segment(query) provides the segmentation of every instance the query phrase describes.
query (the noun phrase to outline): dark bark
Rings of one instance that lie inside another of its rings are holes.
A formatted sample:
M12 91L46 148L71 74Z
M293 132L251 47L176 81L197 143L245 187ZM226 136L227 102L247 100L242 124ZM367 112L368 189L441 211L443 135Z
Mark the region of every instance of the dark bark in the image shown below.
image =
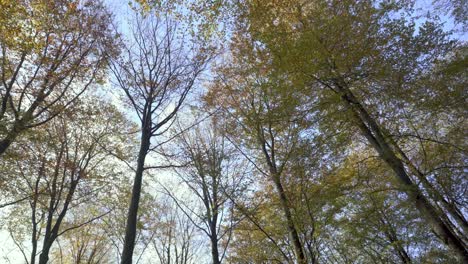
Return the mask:
M296 228L294 222L289 205L288 199L285 192L279 177L278 173L273 173L272 177L280 199L280 203L287 221L287 227L290 234L291 239L293 243L294 249L298 264L305 264L306 262L305 256L301 242Z
M384 212L380 212L379 220L384 228L384 233L402 262L402 263L409 264L413 262L405 249L401 244L401 242L398 238L397 232L396 231L388 220Z
M337 87L342 99L350 108L354 116L356 122L362 133L368 140L381 157L395 173L408 196L408 198L415 206L420 213L421 217L429 223L435 234L439 237L441 241L452 249L464 263L468 263L468 251L464 242L456 233L429 201L421 192L416 184L412 180L406 171L403 162L397 156L385 138L383 131L362 105L347 87L342 84L335 84Z
M221 263L219 258L218 241L217 235L215 231L210 237L211 243L211 252L213 264L219 264ZM216 230L216 224L213 224L211 228L213 231L213 227Z
M55 238L49 240L45 240L43 245L42 252L40 255L39 262L38 264L46 264L49 260L49 253L50 249L52 246L53 240L55 240Z
M132 192L131 200L128 213L125 236L124 246L121 260L121 264L132 264L132 258L135 245L135 241L137 228L137 220L140 196L141 196L142 180L143 176L145 159L150 148L150 144L151 132L149 128L149 124L145 124L142 131L142 138L137 162L137 166Z
M218 242L218 236L217 227L219 207L217 205L218 202L217 197L217 188L216 177L213 177L213 195L212 193L213 201L213 205L210 205L210 203L208 197L206 197L206 203L209 219L208 218L210 229L210 236L211 248L212 258L213 264L219 264L221 263L219 255ZM206 192L206 195L208 195L208 192Z
M464 233L468 233L468 224L462 213L460 211L454 204L447 201L440 192L436 189L432 183L428 181L424 174L415 166L392 138L389 138L391 145L395 149L396 153L400 156L403 162L407 165L410 172L413 173L428 192L429 196L441 204L442 206L450 215L457 223ZM443 209L438 209L441 211ZM465 240L466 243L466 237Z
M37 251L37 244L38 240L37 231L38 233L37 227L38 223L36 219L36 213L39 191L39 183L42 177L38 177L36 180L35 184L33 200L31 204L31 209L32 215L31 213L32 227L32 233L31 238L32 246L30 264L35 264L36 257ZM43 161L41 168L40 166L39 175L43 175L45 165Z
M219 237L217 226L218 220L218 216L220 209L218 205L218 186L222 171L218 170L216 162L212 162L211 166L213 166L214 171L212 175L210 175L212 179L212 203L210 203L210 199L208 197L209 193L207 183L205 183L206 193L207 209L209 213L210 217L209 221L210 229L210 234L211 246L212 258L213 264L219 264L221 263L219 255L218 242L218 235Z
M401 246L393 246L397 248L396 250L397 250L399 256L403 263L408 264L412 263L411 259L404 248Z
M67 212L77 186L79 181L80 175L77 180L72 181L69 192L67 196L62 210L57 218L56 222L52 225L55 209L55 196L56 194L54 189L50 202L47 224L43 242L42 251L40 255L38 264L46 264L49 259L49 253L52 246L55 241L59 235L60 226Z
M36 237L36 227L34 226L33 234L34 238L32 240L32 249L31 253L30 264L35 264L37 249L37 241L35 235Z
M18 120L20 121L16 121L13 127L4 138L0 140L0 156L4 154L5 152L15 140L17 138L19 134L25 130L25 128L23 124L25 122L22 120Z
M301 242L291 213L289 201L285 192L280 178L280 174L277 168L275 157L274 139L273 137L270 144L271 148L271 153L269 153L266 147L266 142L265 137L263 133L263 128L258 127L257 133L258 139L260 144L267 164L269 169L270 176L274 183L279 196L281 207L287 222L287 226L288 232L293 243L294 252L297 260L297 264L305 264L306 260L304 250Z
M1 141L0 142L0 155L2 155L11 144L12 142L12 140L8 138L6 138Z

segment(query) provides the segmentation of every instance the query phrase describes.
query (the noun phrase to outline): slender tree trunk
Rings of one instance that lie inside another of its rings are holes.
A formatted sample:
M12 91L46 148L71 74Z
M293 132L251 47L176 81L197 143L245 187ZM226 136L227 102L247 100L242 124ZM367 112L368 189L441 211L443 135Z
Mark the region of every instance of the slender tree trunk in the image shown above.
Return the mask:
M394 246L396 249L399 256L403 263L407 264L411 264L412 263L411 259L406 251L402 246L398 245L399 246Z
M30 264L35 264L36 254L36 248L33 247L32 251L31 252Z
M389 222L385 214L386 213L380 212L379 221L380 219L381 224L385 227L384 232L392 246L402 262L402 263L409 264L413 262L405 249L401 244L401 242L398 238L397 232Z
M47 264L49 260L49 252L53 242L53 239L48 239L44 242L43 246L42 251L40 255L38 264Z
M406 250L404 250L400 245L398 250L397 248L397 251L403 263L407 264L411 264L412 263L411 259L407 253Z
M55 199L51 199L49 207L49 213L42 249L42 251L40 255L38 264L46 264L49 259L49 252L54 242L59 235L59 230L62 222L67 212L78 183L79 182L79 178L71 182L70 188L65 201L63 208L52 227L53 218L55 210Z
M32 249L31 253L30 264L35 264L37 249L37 243L35 232L33 232L34 235L32 243Z
M414 184L412 180L406 172L403 162L397 157L389 144L385 139L383 131L374 120L370 116L361 104L348 88L341 84L336 84L339 90L342 99L351 109L354 115L357 124L361 131L381 157L390 167L394 171L408 196L408 199L413 203L420 213L422 217L430 224L433 230L440 239L455 252L464 263L468 263L468 251L465 244L448 223L446 223L441 215L427 199L423 195L416 184Z
M211 252L213 264L219 264L221 263L219 257L218 243L217 239L217 235L216 233L212 233L210 237L211 243Z
M19 133L21 133L23 129L15 124L11 131L9 131L7 135L1 140L0 141L0 156L3 154L14 141L17 137Z
M294 251L297 259L297 264L306 264L305 256L301 242L296 228L293 220L289 205L289 202L281 182L278 174L274 168L271 168L272 172L272 176L274 183L279 195L280 201L281 206L285 215L287 223L287 227L294 247Z
M26 125L29 121L33 119L33 113L40 103L44 100L43 95L42 95L36 99L30 108L26 111L21 119L15 121L12 128L3 139L0 140L0 156L2 155L14 141L18 136L21 133L25 130L26 130Z
M206 207L210 232L211 251L212 259L213 264L220 264L219 252L218 245L218 235L217 231L218 213L219 208L216 206L217 200L216 192L216 188L214 188L213 195L213 204L212 206L207 196L205 196L205 205ZM213 186L214 187L217 185ZM208 186L203 186L206 187Z
M30 264L35 264L37 249L37 226L35 216L35 206L34 204L32 220L33 224L32 236L31 240L32 244L31 256L30 260Z
M423 173L415 166L392 138L389 139L391 144L404 162L408 167L409 171L413 173L418 179L422 184L427 191L429 195L433 197L437 201L441 203L443 207L452 217L454 219L465 234L468 232L468 224L462 213L459 210L454 204L448 202L438 190L434 186L431 182L429 182Z
M293 243L294 252L298 264L306 264L306 260L304 250L297 231L290 209L290 205L287 196L285 192L276 166L276 162L274 158L274 154L269 154L266 148L266 143L264 139L263 133L261 128L258 128L257 134L266 162L268 165L270 176L274 183L276 189L279 195L280 201L281 206L287 222L287 228L291 239ZM271 151L274 152L274 149Z
M0 155L2 155L11 144L13 142L7 138L6 138L0 141Z
M218 183L219 178L218 178L216 173L210 176L212 177L212 196L213 201L211 206L208 206L208 211L212 211L210 224L211 234L210 238L211 240L211 244L212 256L213 264L221 264L219 253L218 244L218 235L217 228L218 216L220 208L218 206ZM207 199L208 205L210 204L209 199ZM221 171L218 172L221 174ZM217 168L214 169L217 170Z
M139 204L140 196L141 196L142 180L144 169L145 159L149 149L150 145L150 129L144 124L142 132L142 138L137 162L137 166L132 192L131 200L128 213L124 243L121 261L121 264L132 264L132 258L135 244L137 220Z
M32 212L31 218L32 222L32 229L31 240L32 246L30 264L35 264L36 257L37 251L37 246L38 242L37 235L37 231L36 212L38 196L39 186L40 177L36 180L34 192L35 191L33 198L33 202L31 206ZM39 174L42 175L44 166L44 162L40 169Z
M169 239L167 249L167 263L170 264L171 264L171 251L172 235L170 231L169 234Z

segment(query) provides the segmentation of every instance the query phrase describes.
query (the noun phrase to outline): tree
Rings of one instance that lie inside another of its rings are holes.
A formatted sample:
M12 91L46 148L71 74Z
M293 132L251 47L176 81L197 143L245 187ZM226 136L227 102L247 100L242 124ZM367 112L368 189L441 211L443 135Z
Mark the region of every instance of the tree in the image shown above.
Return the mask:
M328 3L292 1L274 4L267 1L251 1L245 11L244 21L248 21L250 31L248 36L261 43L268 52L278 69L282 69L291 76L291 81L309 88L308 96L333 97L341 99L335 106L346 110L346 116L374 148L379 155L393 171L406 191L408 197L419 211L422 218L427 220L438 237L464 260L468 257L466 249L466 221L457 208L446 199L430 180L431 176L422 172L417 165L421 163L405 149L418 142L403 143L393 136L402 132L400 128L412 129L412 120L405 118L405 111L415 113L415 100L425 100L434 101L430 94L438 94L443 86L429 86L420 82L430 78L440 59L454 50L455 45L440 28L436 21L427 20L416 33L415 21L407 16L393 16L409 12L404 3L377 4L372 1L335 1Z
M126 97L126 102L138 119L141 125L140 149L138 154L131 200L129 208L124 247L121 264L131 264L135 244L136 226L139 202L144 171L151 167L144 164L148 153L158 149L159 144L152 145L152 139L164 134L171 125L175 117L205 66L209 57L209 51L202 47L190 46L190 40L184 37L184 32L178 31L177 22L167 14L150 14L143 16L137 14L129 39L123 43L123 56L116 60L111 60L111 69L119 85Z
M209 105L220 108L226 123L226 134L236 142L237 148L252 152L253 156L247 155L261 175L268 177L274 185L281 205L281 209L285 217L290 238L293 243L297 263L305 263L306 259L303 246L292 211L293 206L284 183L289 179L285 173L297 148L301 133L305 132L307 121L304 110L309 108L310 104L289 90L290 83L280 75L263 59L269 56L253 44L239 38L238 42L233 43L233 64L219 69L217 79L211 87L206 99Z
M110 148L118 148L121 142L117 134L124 130L126 121L115 108L102 102L98 107L85 101L75 104L72 108L67 110L46 125L34 129L34 134L28 135L18 143L21 159L5 159L5 163L10 163L11 170L6 172L11 177L12 195L16 192L22 197L27 197L29 211L22 206L17 207L15 211L20 214L29 213L29 219L25 215L28 233L20 235L30 235L31 247L31 253L29 259L23 254L27 263L36 263L37 254L40 253L38 263L43 264L49 262L49 253L56 240L64 234L87 224L107 214L109 212L88 212L86 221L79 217L76 222L69 214L93 199L99 200L98 190L104 193L104 189L111 181L113 175L107 170L102 169L106 164L108 169L112 168L109 158L109 154L101 148L100 144L106 145ZM97 120L104 116L108 116L107 122L103 124ZM11 222L12 235L17 234L15 224ZM42 240L42 246L38 245ZM21 240L16 243L20 245Z
M53 260L60 260L60 263L77 263L100 264L108 264L113 263L111 258L112 254L111 255L112 250L110 241L103 222L103 218L110 216L106 215L82 227L63 234L59 239L59 248L55 248L52 252ZM82 212L75 213L79 219L79 214L86 216L91 208L88 206L85 208L81 208ZM80 220L74 220L76 223L90 221L87 219L82 219ZM96 210L98 208L92 208Z
M178 207L171 199L170 196L163 200L161 198L161 208L159 208L159 215L155 223L157 232L152 239L151 242L155 250L160 264L187 264L194 263L194 258L202 245L201 242L197 238L196 226L192 224L190 220Z
M114 34L110 27L111 21L110 14L100 1L81 1L70 0L48 1L39 0L35 1L24 0L13 3L6 1L1 2L2 12L0 16L1 25L0 52L0 155L26 130L45 124L58 115L73 103L82 94L90 87L103 78L106 57L115 55Z
M119 178L120 182L114 181L114 186L113 191L109 193L107 199L103 201L113 205L113 209L105 218L101 218L103 223L102 228L108 240L108 244L112 247L112 255L111 259L114 263L122 261L121 260L125 242L125 232L128 213L128 202L132 195L131 190L133 180L126 176L130 175L129 170L121 171ZM145 253L153 246L153 241L159 238L164 221L165 208L164 201L161 200L151 192L153 190L142 189L139 206L139 213L137 219L137 229L135 237L134 259L137 264L144 259ZM129 155L133 157L134 153Z
M102 1L80 0L0 0L0 233L11 234L2 251L5 261L24 261L28 263L64 262L117 263L159 262L167 264L218 263L468 263L466 101L467 57L465 0L406 1L346 0L135 0L116 8L115 19ZM16 246L15 253L8 253L10 247ZM102 85L108 77L111 85Z
M284 218L275 190L272 185L267 185L261 190L256 191L251 198L243 202L236 203L237 212L242 220L236 227L233 234L233 239L230 252L228 259L230 263L294 263L294 250L289 238L288 229L283 227L287 224Z
M202 210L195 210L181 201L177 202L181 209L190 219L210 240L212 264L220 264L225 258L234 228L237 223L234 214L234 207L230 199L242 200L242 193L246 190L245 179L248 174L244 167L248 168L244 162L235 155L235 150L228 141L221 128L217 127L214 120L210 120L196 126L190 131L180 134L175 142L179 146L180 152L178 156L181 164L188 164L181 169L177 169L179 176L193 194L202 205Z

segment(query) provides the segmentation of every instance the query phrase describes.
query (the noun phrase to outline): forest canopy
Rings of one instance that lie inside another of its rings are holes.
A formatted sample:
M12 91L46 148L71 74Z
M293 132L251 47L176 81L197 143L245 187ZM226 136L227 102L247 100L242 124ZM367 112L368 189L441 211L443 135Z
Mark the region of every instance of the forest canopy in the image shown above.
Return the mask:
M468 81L467 6L464 0L403 1L341 0L136 0L128 2L105 0L0 0L0 242L0 263L89 263L152 263L161 264L234 263L337 264L348 263L468 263L467 90Z

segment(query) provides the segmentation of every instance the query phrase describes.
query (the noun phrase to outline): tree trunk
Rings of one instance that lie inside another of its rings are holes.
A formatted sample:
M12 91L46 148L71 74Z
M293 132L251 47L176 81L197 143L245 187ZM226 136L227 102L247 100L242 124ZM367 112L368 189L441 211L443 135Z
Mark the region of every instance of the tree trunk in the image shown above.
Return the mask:
M411 264L412 263L411 259L407 253L405 249L400 246L395 246L397 247L396 251L397 250L399 256L403 263L407 264Z
M459 210L454 204L448 202L438 190L434 187L432 183L428 181L424 174L415 166L392 138L389 139L391 145L400 156L402 160L408 167L409 171L413 173L424 187L430 196L432 196L438 202L442 203L443 207L457 223L462 230L466 234L468 231L468 224L462 213Z
M53 242L53 239L50 239L50 241L48 240L44 242L41 254L40 255L38 264L47 264L47 263L49 259L49 252Z
M12 141L6 138L1 141L0 142L0 155L2 155L10 145L11 145Z
M30 262L30 264L35 264L37 249L37 241L35 237L34 236L32 243L33 244L32 247Z
M219 264L221 263L219 258L219 254L218 245L217 237L216 233L212 233L210 237L211 243L211 248L212 258L213 264Z
M23 129L15 124L15 125L12 130L8 132L8 133L0 142L0 156L4 153L17 137L20 132L22 132Z
M210 232L210 236L209 236L211 244L211 252L213 264L219 264L221 263L219 255L218 242L217 221L218 223L218 211L219 209L216 204L217 204L216 188L213 188L213 204L210 204L210 202L207 196L205 196L205 204L207 212L209 226ZM215 180L213 182L214 186L212 187L216 187ZM205 186L203 187L207 187L209 186Z
M36 210L38 195L38 188L39 180L37 180L36 179L34 200L32 206L32 233L31 238L32 248L31 253L30 264L35 264L37 251L37 246L38 242L37 235L37 229L36 214Z
M341 84L336 84L341 96L342 100L350 107L356 122L362 133L368 140L381 157L390 167L394 171L408 196L408 198L420 212L422 218L426 220L431 226L433 230L440 239L455 252L464 263L468 263L468 252L465 243L443 219L439 213L427 199L423 195L416 184L414 184L412 180L406 172L403 162L397 157L389 144L385 139L383 131L379 126L367 112L366 110L348 88Z
M137 168L134 181L132 192L131 200L128 213L124 243L121 261L121 264L132 264L132 257L134 249L135 244L137 220L139 204L140 196L141 196L142 180L144 169L144 165L146 156L148 152L150 145L150 130L143 126L141 143L137 163Z
M26 125L33 117L33 113L39 104L43 101L43 97L41 95L41 97L37 99L27 111L26 111L21 119L15 121L12 128L3 139L0 140L0 157L6 151L11 144L12 144L19 134L26 130Z
M306 262L304 251L303 247L293 220L288 199L281 182L280 176L277 169L274 157L274 149L272 150L273 154L269 154L266 148L266 143L264 139L263 133L261 128L258 128L258 134L259 144L261 145L265 160L268 165L270 177L271 177L275 185L275 187L279 195L280 201L281 206L287 222L287 226L288 232L293 243L294 253L296 257L298 264L305 264Z
M272 172L272 177L276 188L279 194L280 202L287 221L287 227L294 247L294 251L297 259L297 264L305 264L306 262L305 256L301 242L293 220L288 201L286 194L284 190L279 176L276 172ZM273 167L271 170L276 171Z
M379 220L384 228L384 233L402 262L402 263L407 264L408 264L412 263L411 259L404 247L401 245L401 241L398 238L397 232L396 231L390 223L390 222L384 212L380 212Z

